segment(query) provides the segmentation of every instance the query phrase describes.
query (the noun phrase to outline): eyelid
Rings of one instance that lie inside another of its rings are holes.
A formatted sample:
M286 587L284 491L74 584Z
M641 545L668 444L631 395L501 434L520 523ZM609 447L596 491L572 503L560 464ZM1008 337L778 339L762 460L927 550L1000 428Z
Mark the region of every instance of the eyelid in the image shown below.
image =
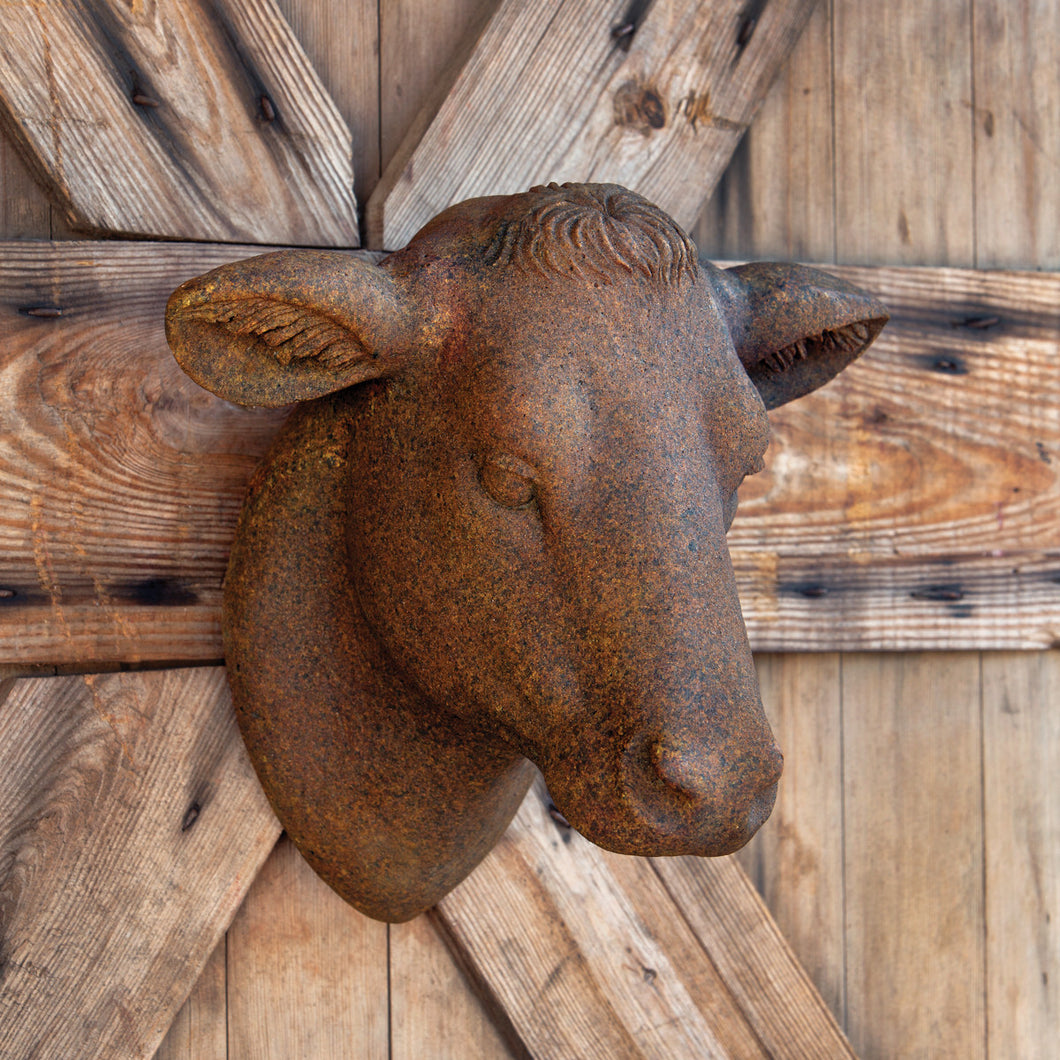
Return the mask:
M492 450L486 454L483 464L490 464L502 470L518 476L532 483L536 481L538 471L509 453L498 450Z

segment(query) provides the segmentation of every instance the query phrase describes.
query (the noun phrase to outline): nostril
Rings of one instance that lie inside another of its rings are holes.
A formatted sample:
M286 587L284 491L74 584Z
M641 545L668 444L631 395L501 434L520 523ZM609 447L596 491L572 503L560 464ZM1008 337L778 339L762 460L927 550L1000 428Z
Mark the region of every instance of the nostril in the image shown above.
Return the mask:
M648 756L652 770L665 784L677 792L690 798L695 798L702 790L703 785L700 768L695 758L657 741L650 744Z

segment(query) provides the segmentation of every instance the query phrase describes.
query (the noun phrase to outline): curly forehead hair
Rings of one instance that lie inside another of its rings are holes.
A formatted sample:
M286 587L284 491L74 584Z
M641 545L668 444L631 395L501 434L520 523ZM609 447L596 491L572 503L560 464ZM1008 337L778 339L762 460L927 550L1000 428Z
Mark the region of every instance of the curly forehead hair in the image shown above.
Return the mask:
M671 218L646 199L614 184L552 184L530 188L526 212L502 222L486 254L488 262L532 271L579 277L603 284L638 274L654 283L675 287L686 281L694 284L697 273L697 251L691 240Z

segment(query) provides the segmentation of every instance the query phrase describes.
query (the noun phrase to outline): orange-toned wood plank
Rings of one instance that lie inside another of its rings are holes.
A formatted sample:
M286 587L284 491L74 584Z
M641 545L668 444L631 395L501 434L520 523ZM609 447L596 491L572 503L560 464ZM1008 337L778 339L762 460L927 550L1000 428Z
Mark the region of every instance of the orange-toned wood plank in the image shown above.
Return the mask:
M749 7L741 0L723 0L707 5L688 0L664 0L632 6L625 0L503 0L453 80L440 80L440 89L453 85L447 96L428 103L390 163L368 206L368 239L371 246L398 250L432 216L450 204L479 195L516 192L552 180L605 180L622 184L658 203L686 227L691 226L806 21L814 0L781 0Z
M1046 1060L1055 1054L1060 1016L1060 787L1060 651L1030 655L986 654L983 660L983 720L987 946L986 980L988 1056L1017 1056L1024 1060Z
M368 919L343 902L312 871L286 836L264 865L228 933L228 998L229 1060L388 1060L387 925Z
M8 45L0 50L0 121L19 142L39 178L80 229L166 238L322 245L358 246L350 133L273 0L155 0L149 4L98 0L90 5L14 3L0 5L0 31Z
M152 1056L225 929L280 831L249 764L235 725L223 672L215 668L20 680L13 683L0 709L0 864L3 878L4 928L0 954L0 1056Z
M845 795L843 826L845 839L847 1032L857 1052L867 1058L950 1056L973 1059L985 1056L983 841L979 657L974 653L920 653L903 655L844 655L842 676Z

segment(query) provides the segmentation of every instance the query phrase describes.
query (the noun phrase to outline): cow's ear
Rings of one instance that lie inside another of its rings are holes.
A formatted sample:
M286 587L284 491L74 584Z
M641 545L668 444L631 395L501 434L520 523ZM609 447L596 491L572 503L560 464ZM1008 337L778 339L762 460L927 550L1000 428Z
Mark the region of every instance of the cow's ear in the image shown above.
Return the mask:
M350 254L334 251L292 250L258 256L218 268L179 287L169 299L166 314L166 336L179 364L196 382L223 398L244 405L273 407L318 397L360 382L394 373L412 358L419 330L417 312L401 287L380 267Z
M890 317L883 305L865 291L820 271L803 266L778 263L753 263L723 270L701 262L711 280L737 352L767 408L777 407L823 386L862 353L880 332Z

